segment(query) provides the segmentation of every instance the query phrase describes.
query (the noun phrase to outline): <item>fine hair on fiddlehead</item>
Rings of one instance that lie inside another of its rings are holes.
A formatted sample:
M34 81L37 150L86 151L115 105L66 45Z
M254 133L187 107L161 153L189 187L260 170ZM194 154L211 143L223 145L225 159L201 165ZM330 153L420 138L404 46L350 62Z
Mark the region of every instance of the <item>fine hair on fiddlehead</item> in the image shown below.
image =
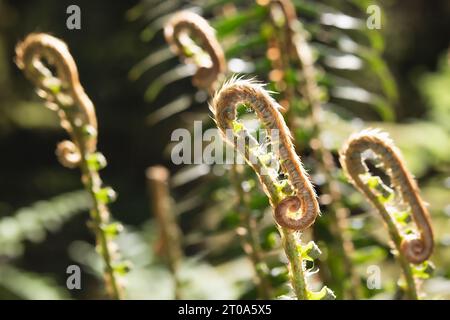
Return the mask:
M165 26L164 31L166 40L169 44L173 52L180 56L187 63L192 62L196 65L197 69L196 73L193 78L193 85L200 89L207 89L211 96L215 90L223 80L227 62L222 47L216 38L214 29L210 26L208 22L200 16L190 11L180 11L171 17ZM258 243L254 239L257 233L255 229L255 224L245 205L246 199L237 175L232 175L233 185L237 195L237 206L241 212L242 223L241 227L247 230L248 237L241 237L244 250L248 255L252 263L255 270L255 281L259 294L262 298L266 298L270 297L270 286L263 271L269 268L261 258L261 249ZM233 164L233 172L237 172L237 164Z
M210 108L214 115L217 125L226 141L232 145L241 152L247 162L255 171L274 210L274 217L282 235L283 246L289 261L290 273L292 286L298 299L307 299L311 297L311 293L307 288L299 232L306 230L313 224L319 212L319 208L314 190L298 156L295 152L290 133L279 110L280 106L268 93L261 84L251 80L245 80L233 77L216 92ZM279 179L279 172L265 170L267 161L260 156L251 154L255 152L252 148L238 149L235 139L230 139L227 131L233 130L235 137L254 139L245 127L235 125L237 120L237 109L238 105L245 105L254 110L262 126L267 131L276 154L272 155L280 164L281 172L288 177L283 181ZM328 291L325 286L323 292L325 296Z
M297 16L295 6L291 0L272 0L267 3L273 33L268 40L267 56L271 62L272 70L269 76L281 94L280 103L286 116L289 128L294 133L298 131L298 119L304 117L311 129L309 144L313 152L313 156L317 162L317 173L325 175L326 179L321 191L323 199L330 198L329 202L323 204L330 213L329 217L332 225L330 229L334 243L329 244L331 253L341 260L345 267L341 273L341 268L335 268L328 266L324 266L322 274L324 278L330 278L329 273L337 272L331 275L335 277L341 274L340 280L336 280L335 286L341 287L339 294L355 299L358 295L358 288L360 284L360 280L351 260L354 252L354 247L348 230L349 226L348 220L349 210L344 206L339 184L336 178L338 171L332 154L323 144L321 137L321 116L323 95L317 81L317 71L314 64L314 54L308 39L308 35ZM306 105L306 114L302 114L295 102L300 100ZM296 74L296 81L287 81L286 78L294 69ZM315 229L313 233L319 233Z
M192 80L194 86L212 91L217 86L219 79L226 71L226 62L224 52L215 35L215 31L204 18L193 12L185 10L177 13L172 16L165 25L164 30L164 34L167 42L175 54L179 55L182 60L188 63L194 63L197 68L196 72Z
M228 129L232 129L232 123L236 118L236 107L240 104L248 104L253 109L272 139L271 144L276 146L277 155L283 171L287 175L290 186L293 190L294 196L278 200L275 205L275 217L280 225L292 230L303 231L312 225L320 211L314 190L306 172L303 167L299 157L295 152L290 133L279 110L280 107L261 85L253 81L232 78L229 82L225 83L213 98L211 109L214 113L217 124L222 133ZM264 188L270 192L273 177L263 178L262 168L254 168L259 165L251 161L251 165L259 175ZM294 204L301 207L303 215L298 219L290 217L287 213ZM247 135L246 130L242 129L240 134ZM275 136L278 140L272 140ZM249 153L246 158L250 159Z
M418 187L414 179L407 169L400 152L386 133L376 130L368 129L352 135L342 149L340 155L340 161L351 183L362 193L381 215L387 227L396 250L396 254L403 269L407 284L407 291L410 298L418 298L415 278L414 279L410 264L419 264L425 262L432 253L434 244L432 227L428 211L420 196ZM378 168L383 168L390 180L391 187L385 185L381 178L371 174L365 161L368 157L366 152L370 152L378 163ZM407 227L406 218L411 216L416 228ZM401 211L406 212L406 216L400 215Z
M36 33L29 35L16 46L16 64L24 73L27 78L35 85L37 94L46 101L47 106L58 113L61 121L61 125L69 134L71 139L59 143L56 152L58 158L62 165L69 168L79 167L82 175L82 183L94 201L91 210L91 225L95 232L97 249L104 262L104 275L107 291L110 298L119 299L123 297L123 281L120 275L128 269L125 262L121 262L117 246L112 240L122 228L120 224L109 222L110 216L107 204L115 200L116 195L113 189L103 186L99 171L106 166L106 161L103 155L97 151L97 121L94 106L82 87L80 83L76 64L65 43L61 40L50 35L42 33Z

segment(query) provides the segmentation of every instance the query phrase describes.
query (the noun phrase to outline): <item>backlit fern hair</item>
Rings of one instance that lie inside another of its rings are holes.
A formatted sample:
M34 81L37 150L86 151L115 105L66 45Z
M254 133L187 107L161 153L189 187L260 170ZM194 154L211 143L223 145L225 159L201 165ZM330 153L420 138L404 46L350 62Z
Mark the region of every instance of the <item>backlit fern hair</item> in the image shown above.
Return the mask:
M302 246L299 231L304 231L313 224L319 212L319 207L314 190L298 156L295 152L290 133L279 110L280 106L259 83L252 80L246 80L233 77L215 93L210 108L214 115L218 127L224 139L242 154L248 164L255 171L274 210L274 218L278 225L281 234L283 247L289 262L290 278L293 289L298 299L321 299L334 298L334 294L325 286L319 293L311 292L308 288L306 278L309 272L306 268L303 259L307 257L314 259L309 255L312 249L317 255L321 252L312 241L306 246ZM254 110L262 125L267 131L275 151L275 155L283 173L287 176L287 180L280 179L277 172L271 172L267 167L262 155L254 154L255 150L249 147L241 150L236 142L235 138L254 139L244 126L236 125L237 117L237 109L240 105L244 105Z
M225 83L212 99L212 109L218 126L223 134L228 130L232 130L234 121L237 115L236 107L241 104L249 105L256 113L258 117L273 139L276 133L280 139L270 141L278 147L278 157L283 171L288 177L289 183L293 190L295 195L286 197L280 200L274 199L273 181L267 175L262 173L262 169L256 164L246 159L256 172L275 209L275 219L282 226L294 230L303 231L312 225L320 211L314 190L299 157L296 153L292 141L291 134L279 110L280 106L267 92L262 85L254 81L235 78L231 78L231 80ZM293 218L288 215L289 210L296 212L301 209L302 215L299 219Z

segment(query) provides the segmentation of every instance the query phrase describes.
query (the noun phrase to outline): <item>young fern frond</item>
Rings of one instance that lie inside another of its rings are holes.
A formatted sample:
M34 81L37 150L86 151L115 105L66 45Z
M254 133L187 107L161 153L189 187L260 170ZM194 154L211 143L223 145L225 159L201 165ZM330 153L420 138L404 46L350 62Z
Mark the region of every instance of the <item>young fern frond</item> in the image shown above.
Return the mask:
M308 36L297 16L295 7L291 0L271 0L268 4L270 12L270 19L274 30L278 30L271 39L267 55L272 62L273 69L284 75L274 79L285 84L279 83L278 87L283 88L284 98L283 106L288 118L295 118L295 109L289 107L289 103L295 99L296 91L298 91L306 104L311 121L312 133L310 144L315 158L319 162L320 168L326 177L325 192L329 193L331 197L330 207L333 212L332 218L335 225L331 230L338 243L339 250L345 267L345 276L351 283L343 286L345 290L353 300L358 297L359 278L354 269L351 259L354 251L354 247L347 230L348 226L348 210L342 204L342 196L335 177L337 169L331 152L323 146L320 136L320 112L322 112L322 101L320 89L317 80L317 75L312 50L308 42ZM286 71L298 65L300 69L300 84L297 88L284 79ZM289 121L290 130L295 130L295 121Z
M233 128L233 122L237 117L236 107L242 104L251 106L264 127L268 130L272 143L278 151L279 161L284 172L289 178L289 183L294 195L280 199L276 197L270 197L275 210L275 217L280 225L288 229L302 231L310 227L314 222L320 211L314 190L298 156L295 152L290 132L279 110L280 106L261 85L253 81L233 78L226 82L213 98L211 109L214 113L217 124L222 133ZM268 174L264 174L259 164L252 163L246 153L245 156L249 163L257 173L267 194L277 195L273 181L274 177ZM301 207L303 213L300 218L292 218L287 215L288 209L295 206ZM249 135L243 128L239 133Z
M419 264L427 260L432 253L434 244L432 227L428 211L420 196L417 184L407 169L399 151L387 135L377 130L365 130L351 136L340 153L340 161L350 181L364 195L380 214L387 226L396 250L396 254L403 269L407 284L407 292L410 298L414 299L418 298L417 288L411 264ZM374 153L381 166L389 177L393 190L383 184L380 178L371 175L365 161L365 153L368 149ZM401 231L405 222L396 218L394 214L398 214L398 204L406 207L410 212L418 230Z
M255 171L274 210L274 217L281 232L284 250L289 261L291 282L295 293L298 299L309 299L315 295L307 287L305 266L303 260L305 251L300 242L300 232L305 230L313 224L319 212L319 208L314 190L298 156L295 152L290 133L279 110L280 106L261 85L253 81L240 79L233 77L216 92L211 104L211 110L214 114L217 125L226 141L241 152L247 162ZM254 139L244 126L236 124L237 110L238 105L246 105L254 110L263 127L267 130L270 141L275 150L275 159L271 159L280 164L282 172L289 178L283 181L278 178L278 172L268 167L264 157L271 154L259 155L254 149L245 144L245 150L240 149L234 138L253 140ZM329 297L333 294L325 286L322 297ZM297 211L301 211L300 217L296 217Z
M196 64L197 69L192 81L194 86L212 91L215 89L221 76L226 72L226 62L224 52L215 35L215 31L204 18L193 12L187 11L181 11L173 15L166 24L164 28L164 33L166 40L175 54L179 55L184 62Z
M166 24L164 30L166 40L169 44L173 52L179 55L186 62L193 61L197 67L197 71L193 78L193 85L200 89L207 89L211 96L224 79L224 75L226 71L226 62L224 53L222 47L215 36L215 31L204 18L190 11L180 11L173 16ZM247 208L241 208L242 218L242 227L248 231L248 239L242 238L243 247L252 262L255 272L255 281L260 297L266 299L270 297L271 288L269 282L265 273L268 268L261 256L261 248L255 239L257 236L257 231L253 219L249 213ZM233 185L236 192L238 200L237 206L245 206L246 199L237 175L232 175ZM192 39L186 36L186 32L201 42L199 47ZM237 169L237 165L233 164L233 172L236 173Z
M35 85L37 93L40 97L46 100L47 106L58 113L61 121L61 125L70 135L71 141L67 140L58 144L56 152L61 165L71 168L79 167L82 175L82 183L91 196L93 201L91 212L92 225L95 232L98 251L102 257L105 264L104 278L109 296L114 299L120 299L124 292L117 271L120 267L118 250L111 236L106 230L110 231L108 203L114 200L116 194L111 188L102 186L99 170L106 166L106 161L103 155L97 152L97 121L93 104L85 92L79 81L78 71L74 60L64 42L48 34L37 33L28 35L25 40L16 46L16 64L24 73L27 78Z

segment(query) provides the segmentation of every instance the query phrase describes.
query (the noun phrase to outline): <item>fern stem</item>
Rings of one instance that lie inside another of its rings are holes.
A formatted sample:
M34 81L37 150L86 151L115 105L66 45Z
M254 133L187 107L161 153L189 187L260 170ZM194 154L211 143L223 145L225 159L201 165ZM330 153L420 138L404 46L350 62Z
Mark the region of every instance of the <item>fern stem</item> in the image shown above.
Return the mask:
M152 207L153 214L155 215L159 225L161 233L160 239L161 243L161 250L166 255L169 268L173 276L175 292L175 299L181 299L181 282L179 274L180 264L183 257L183 251L181 245L181 232L177 224L175 214L173 210L172 201L169 188L169 170L162 166L154 166L148 168L146 172L147 183Z
M418 187L406 167L399 151L387 135L376 130L365 130L351 136L341 151L340 160L345 171L351 183L364 195L380 214L386 225L396 250L395 254L403 271L407 286L407 294L410 299L418 299L417 287L411 263L418 264L427 260L432 253L434 245L433 234L429 214L419 195ZM386 204L398 211L396 204L391 201L396 194L399 202L408 207L418 230L411 234L403 234L400 229L401 225L387 208ZM381 178L371 176L363 155L366 150L371 150L380 162L390 179L393 190L383 184Z
M291 279L291 283L296 296L300 300L308 300L307 285L305 279L303 260L301 254L301 242L299 233L285 228L281 228L282 244L289 262L289 275Z
M106 161L102 155L97 152L97 121L93 104L80 84L76 65L64 42L47 34L29 34L25 40L16 46L16 64L35 85L40 96L45 99L49 107L57 111L61 121L61 125L69 134L72 141L67 140L58 144L56 152L58 158L62 165L71 168L80 167L82 182L92 199L93 205L90 212L92 225L96 236L97 248L104 262L104 277L108 295L113 299L121 299L123 295L114 264L118 259L119 254L111 238L104 229L109 226L110 213L106 204L114 199L115 193L111 188L102 188L102 183L98 171L106 165ZM55 74L47 67L46 62L55 67ZM115 228L113 232L119 232L118 228Z
M271 0L269 4L270 8L271 22L275 30L282 27L282 32L277 34L271 42L279 53L271 60L276 69L285 72L289 69L292 60L299 63L303 79L298 91L303 97L309 109L312 128L312 138L310 142L314 156L320 164L320 169L326 177L325 190L331 197L331 207L333 224L331 231L335 239L345 266L345 273L350 282L345 289L353 300L358 297L359 277L355 271L351 259L354 249L353 243L347 230L348 224L348 210L342 206L342 196L335 178L337 169L330 151L324 147L320 137L320 113L322 109L320 93L316 78L316 71L314 66L313 55L309 46L306 33L297 17L295 8L291 0ZM291 84L286 84L284 90L286 100L283 108L288 114L287 119L293 119L289 115L296 111L289 107L289 101L294 100L295 90ZM291 120L289 126L293 131L295 126Z
M313 224L319 212L319 208L314 191L300 160L294 149L289 131L279 111L280 107L263 88L260 84L246 80L233 78L224 84L216 93L212 101L211 110L214 114L218 126L225 140L229 143L243 155L248 165L252 167L260 180L264 190L267 195L274 210L274 217L282 235L284 249L289 261L291 280L292 286L298 299L308 299L307 283L304 269L299 236L301 231L305 230ZM237 106L243 104L252 107L261 123L269 133L272 145L279 147L274 152L278 158L277 162L281 164L281 169L288 177L287 184L280 188L283 182L278 180L278 173L268 170L267 163L263 161L261 157L254 154L253 148L246 143L244 150L238 147L239 143L235 143L235 138L242 139L255 147L257 143L244 127L236 124ZM292 214L301 211L301 217L293 217Z
M381 213L387 226L388 231L393 242L396 250L396 254L406 282L406 294L409 299L418 300L419 298L418 290L417 286L410 263L406 257L403 253L401 247L402 242L402 238L395 222L387 211L384 206L380 205L378 201L370 196L368 197L372 199L371 203L378 203L376 206L377 210Z
M234 188L238 198L237 209L241 214L241 223L247 232L243 235L240 233L243 243L244 250L251 260L255 275L255 282L258 292L258 296L262 299L270 299L272 296L272 288L267 277L267 272L269 269L262 256L262 249L260 244L258 232L255 219L253 218L249 209L248 210L249 203L247 195L242 189L240 182L237 165L235 163L232 168L232 173L231 175Z

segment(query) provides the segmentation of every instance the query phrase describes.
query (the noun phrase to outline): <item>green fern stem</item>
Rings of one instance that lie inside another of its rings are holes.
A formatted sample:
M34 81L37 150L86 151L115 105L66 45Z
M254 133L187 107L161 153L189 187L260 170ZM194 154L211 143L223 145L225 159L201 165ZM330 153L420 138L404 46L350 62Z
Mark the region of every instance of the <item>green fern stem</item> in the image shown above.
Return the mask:
M412 264L420 264L431 265L427 260L431 255L434 247L433 231L428 211L419 194L419 188L406 167L400 152L386 133L369 129L353 134L349 139L340 152L340 161L349 180L369 201L380 214L387 228L395 249L394 253L402 269L406 284L406 293L409 299L418 299L419 297L414 268ZM370 149L376 160L380 162L379 167L384 169L390 180L391 188L385 185L380 177L371 175L365 162L367 157L363 154ZM412 218L416 225L416 230L407 227L406 218L410 217L409 211L411 212ZM398 203L404 207L408 208L404 216L396 214L393 210L399 210ZM430 269L425 272L428 277Z
M105 265L104 270L104 276L108 295L113 299L122 299L122 292L118 272L123 273L127 271L126 263L118 263L119 253L113 239L121 229L121 225L108 223L110 214L107 206L115 197L115 192L110 188L104 188L98 171L107 165L103 155L97 152L97 122L94 105L86 94L80 83L76 64L64 42L48 34L38 33L28 35L25 40L16 46L16 64L34 84L40 97L46 100L47 106L58 113L61 126L69 133L71 140L66 140L58 144L56 154L62 165L69 168L79 168L81 172L81 179L84 186L92 198L91 225L95 232L97 247ZM55 71L51 71L47 64L51 65Z
M103 228L103 227L108 225L110 213L105 203L101 202L98 196L102 189L102 181L98 172L89 165L87 158L89 154L84 153L84 149L79 151L83 154L82 160L79 164L82 176L82 183L91 196L93 203L90 211L90 215L92 223L92 227L94 231L96 239L97 251L102 257L104 264L104 278L109 296L113 299L123 299L123 291L118 282L118 278L113 263L114 249L115 251L114 244L108 237Z
M289 262L289 275L291 279L291 283L296 296L300 300L308 300L308 294L307 285L305 280L305 276L302 256L301 252L302 250L301 241L299 233L289 230L285 228L280 228L281 232L282 242L283 247Z
M353 299L357 298L360 284L359 277L355 271L351 258L355 249L348 230L348 211L342 204L342 196L335 177L337 169L330 151L324 147L320 137L320 113L322 109L321 94L316 78L316 71L314 65L313 55L307 39L307 34L297 17L295 7L291 0L272 0L268 3L272 29L280 31L270 39L271 50L277 50L277 54L267 54L275 71L280 71L284 74L289 71L293 64L299 64L302 79L299 87L289 81L279 80L284 82L283 91L285 99L283 105L288 119L295 119L297 111L289 106L298 93L302 96L308 108L312 127L312 133L310 143L315 159L319 162L320 170L326 176L325 192L330 194L332 200L330 206L332 213L331 217L333 225L331 231L336 241L336 246L339 250L344 264L346 278L350 280L350 284L345 286L344 291ZM295 130L297 125L291 120L288 125L291 130Z
M319 299L335 297L326 286L318 293L309 291L307 287L307 271L303 261L306 258L314 261L320 251L314 243L310 248L303 247L300 241L301 232L312 226L319 212L319 208L313 188L292 143L290 133L279 111L280 106L276 102L261 85L253 81L238 79L233 77L216 92L211 104L211 110L214 114L217 125L225 140L244 156L247 163L256 173L274 211L273 215L282 237L283 247L289 262L291 284L298 299ZM258 150L258 142L237 119L237 108L241 104L253 109L263 128L268 132L272 145L278 147L275 151L262 154ZM240 146L239 141L249 141L243 144L244 150ZM280 178L280 172L287 176L287 179ZM273 164L278 164L280 168L274 169Z

